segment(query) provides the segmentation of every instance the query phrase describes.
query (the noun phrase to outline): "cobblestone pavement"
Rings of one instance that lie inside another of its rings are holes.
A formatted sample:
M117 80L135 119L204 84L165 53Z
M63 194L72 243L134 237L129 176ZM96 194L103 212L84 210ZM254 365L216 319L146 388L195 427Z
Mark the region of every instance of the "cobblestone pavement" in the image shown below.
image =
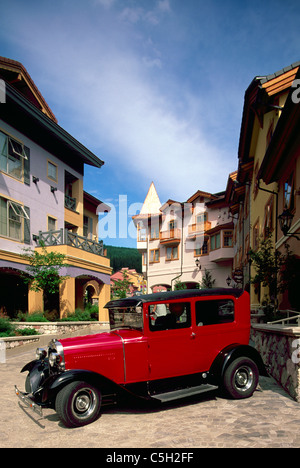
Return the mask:
M54 410L46 409L42 419L36 416L17 399L14 392L15 383L23 391L26 377L20 373L22 366L34 358L34 346L26 345L17 350L7 351L6 363L0 363L0 448L53 448L57 447L72 448L78 447L91 448L148 448L155 451L160 448L176 449L180 448L191 449L206 447L213 448L291 448L300 447L300 404L292 400L276 383L273 379L264 377L260 379L260 388L249 400L226 400L214 392L160 406L139 403L135 400L123 402L119 407L105 407L101 416L95 423L81 428L67 429L62 425Z

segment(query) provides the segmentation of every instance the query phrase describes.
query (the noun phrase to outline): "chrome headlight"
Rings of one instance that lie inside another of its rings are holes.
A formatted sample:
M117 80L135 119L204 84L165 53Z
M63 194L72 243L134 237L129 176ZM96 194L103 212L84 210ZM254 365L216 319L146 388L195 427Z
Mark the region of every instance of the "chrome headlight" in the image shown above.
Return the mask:
M47 355L47 351L45 349L41 348L37 348L36 351L36 359L39 360L43 360L45 359Z
M48 356L49 360L49 364L51 367L55 367L62 371L65 370L65 363L64 356L63 347L60 342L54 339L49 343Z
M49 355L49 363L51 367L56 366L54 365L59 365L60 363L60 355L58 353L52 352Z

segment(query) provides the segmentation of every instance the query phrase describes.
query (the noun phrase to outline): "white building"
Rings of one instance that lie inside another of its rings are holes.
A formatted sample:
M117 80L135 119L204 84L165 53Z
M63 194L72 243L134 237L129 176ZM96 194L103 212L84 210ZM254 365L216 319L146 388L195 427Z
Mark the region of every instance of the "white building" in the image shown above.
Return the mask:
M212 277L214 287L227 287L227 278L231 278L234 253L233 244L233 224L226 197L226 192L214 194L198 191L185 202L168 201L162 205L157 194L154 184L152 182L140 213L133 218L137 229L137 246L143 257L143 272L147 278L148 292L155 292L162 289L174 289L177 282L184 283L187 288L199 287L207 273Z

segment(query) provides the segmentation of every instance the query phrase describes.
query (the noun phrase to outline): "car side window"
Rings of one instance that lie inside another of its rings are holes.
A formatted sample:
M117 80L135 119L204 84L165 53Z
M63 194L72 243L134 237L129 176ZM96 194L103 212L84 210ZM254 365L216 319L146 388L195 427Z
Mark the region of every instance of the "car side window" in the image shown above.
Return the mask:
M149 317L149 326L151 331L166 330L182 328L187 328L191 326L191 317L190 304L181 302L174 302L170 303L162 303L150 305L148 309Z
M217 324L229 323L234 321L234 302L229 299L217 300L196 301L196 322L197 326L201 326Z

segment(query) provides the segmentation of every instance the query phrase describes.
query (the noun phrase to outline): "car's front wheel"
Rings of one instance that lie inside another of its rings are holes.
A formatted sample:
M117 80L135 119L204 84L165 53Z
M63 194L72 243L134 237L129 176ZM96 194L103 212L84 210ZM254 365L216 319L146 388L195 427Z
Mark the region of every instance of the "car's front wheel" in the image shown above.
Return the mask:
M62 422L68 427L77 427L86 425L92 423L99 417L101 406L101 392L97 388L86 382L72 382L64 387L57 395L56 399L55 408Z
M259 372L257 366L254 361L246 357L242 357L235 360L229 365L224 374L223 383L224 388L227 394L233 398L237 399L246 398L250 397L253 394L257 387L259 379Z

